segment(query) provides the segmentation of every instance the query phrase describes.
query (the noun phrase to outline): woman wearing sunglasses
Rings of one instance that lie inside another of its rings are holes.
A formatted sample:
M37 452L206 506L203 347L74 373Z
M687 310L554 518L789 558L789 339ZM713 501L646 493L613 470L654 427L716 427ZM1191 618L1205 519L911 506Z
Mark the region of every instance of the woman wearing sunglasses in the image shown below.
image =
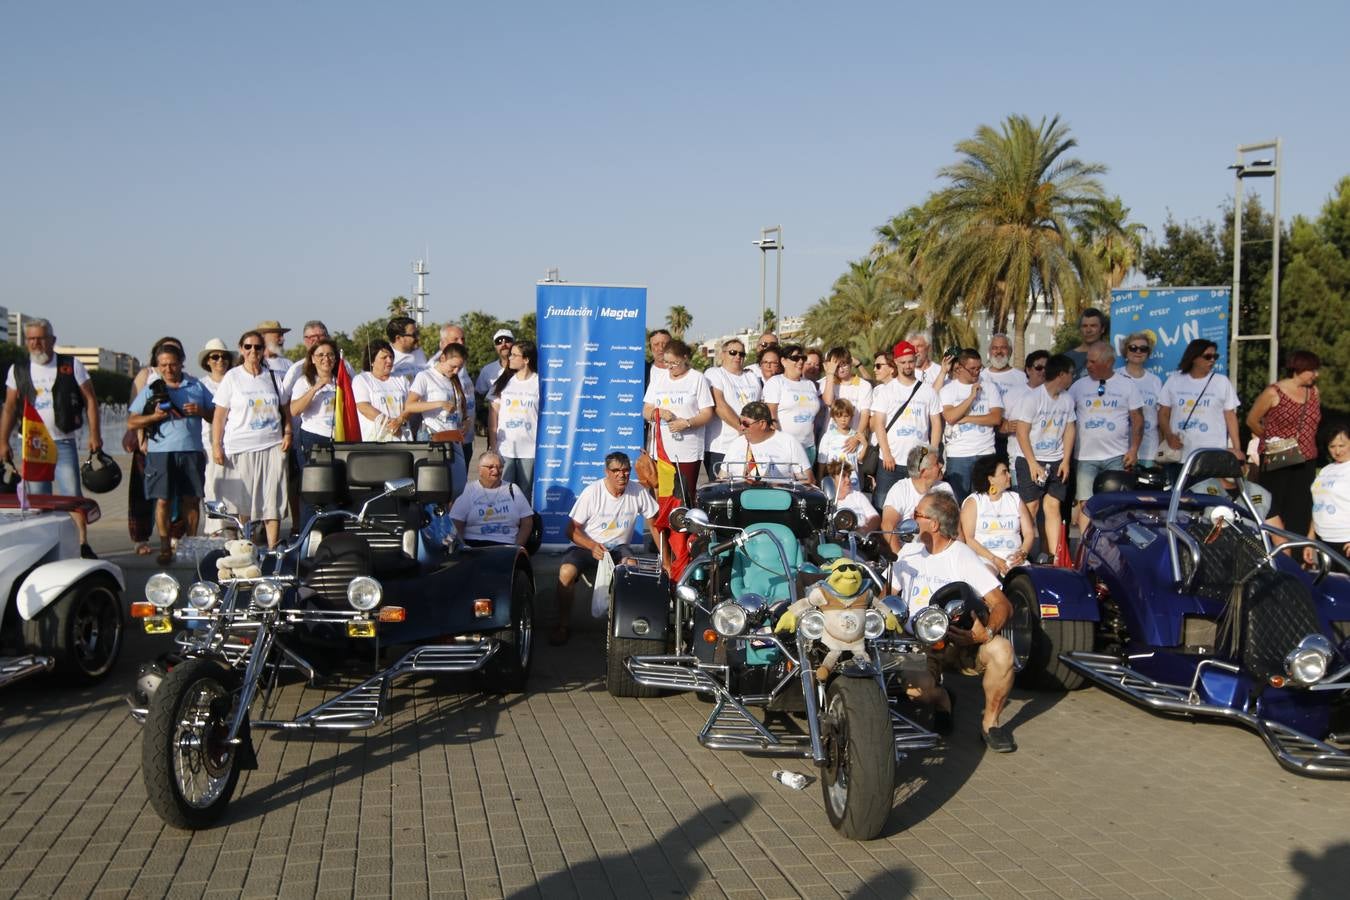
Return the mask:
M1194 449L1213 448L1230 450L1239 460L1246 460L1240 441L1237 416L1238 398L1229 379L1216 371L1218 349L1214 341L1195 339L1188 344L1178 366L1178 372L1170 377L1164 385L1158 401L1159 427L1168 446L1181 452L1183 461Z
M789 345L780 351L784 373L768 380L764 385L763 399L768 405L781 431L801 444L810 462L814 463L816 452L815 420L822 406L817 385L803 376L806 353L801 345Z
M1132 380L1143 402L1144 430L1138 457L1138 465L1145 468L1154 466L1161 439L1158 423L1158 404L1163 385L1159 377L1145 368L1153 350L1153 339L1147 332L1135 332L1127 337L1124 348L1126 365L1117 372Z
M762 382L752 369L745 367L746 351L742 340L731 338L723 344L721 366L708 369L704 374L712 395L714 406L714 415L705 428L705 468L709 478L717 478L717 466L723 461L728 447L741 431L740 414L746 404L760 399Z
M207 374L199 380L214 398L225 375L235 365L236 357L220 338L211 338L199 353L199 364ZM215 463L213 453L208 450L212 447L212 420L208 417L203 419L203 447L207 448L204 482L204 500L220 500L219 482L223 475L223 468ZM225 526L221 520L203 516L202 533L209 536L218 534Z

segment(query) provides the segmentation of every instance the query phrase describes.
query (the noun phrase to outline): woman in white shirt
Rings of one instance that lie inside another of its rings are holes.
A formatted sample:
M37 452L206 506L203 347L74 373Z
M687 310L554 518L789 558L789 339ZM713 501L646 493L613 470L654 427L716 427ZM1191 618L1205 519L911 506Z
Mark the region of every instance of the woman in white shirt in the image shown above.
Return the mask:
M423 426L433 440L437 434L445 434L450 440L451 453L446 460L451 483L451 497L458 497L464 487L466 470L463 455L463 429L472 426L467 396L460 376L467 357L467 350L463 344L453 342L445 345L436 358L432 367L423 369L416 374L409 390L405 409L410 413L423 415ZM459 433L458 440L445 433Z
M1158 424L1158 407L1163 385L1158 376L1144 368L1153 353L1153 340L1149 332L1134 332L1127 337L1124 345L1126 364L1120 371L1132 380L1143 402L1144 431L1138 454L1138 464L1145 468L1155 466L1160 440Z
M199 353L199 364L207 373L200 380L209 393L214 397L225 375L235 362L235 354L218 338L210 339ZM204 500L215 500L222 499L219 492L219 483L223 476L223 468L215 463L213 453L207 451L204 481ZM202 530L204 535L217 536L225 526L222 520L202 516ZM209 417L203 419L203 448L212 448L212 421Z
M299 427L297 452L302 468L308 449L322 443L331 443L334 434L336 399L336 370L339 354L336 344L328 339L322 339L309 348L303 369L293 385L290 401L290 410L293 420Z
M1245 454L1239 436L1236 412L1239 400L1228 377L1214 372L1218 355L1217 345L1209 340L1197 339L1188 343L1178 366L1178 372L1170 377L1164 385L1158 401L1158 423L1163 437L1171 448L1182 451L1182 461L1195 449L1213 448L1230 450L1239 460L1245 461Z
M810 462L814 463L816 451L815 421L822 404L815 383L804 378L803 371L806 357L805 350L799 345L789 345L780 351L784 373L768 380L765 385L762 398L768 405L780 430L801 444Z
M717 468L723 460L730 443L741 433L740 412L746 404L760 399L762 388L760 377L751 369L745 367L746 352L742 340L731 338L722 345L722 365L707 370L704 374L710 389L714 405L714 414L705 428L705 468L709 479L717 477Z
M407 420L409 414L405 408L408 386L407 379L393 375L394 350L387 341L378 339L370 342L367 349L364 371L353 379L353 391L363 441L403 441L412 439Z
M262 519L269 547L275 547L279 538L279 523L287 502L287 470L286 455L292 444L292 425L280 394L280 379L264 363L265 342L258 331L249 331L240 337L241 365L226 372L215 394L216 409L212 430L212 455L216 464L225 470L218 486L221 498L230 503L243 521Z
M994 574L1003 577L1011 568L1026 562L1036 535L1034 523L1028 509L1016 492L1010 490L1011 474L1006 462L995 455L978 459L973 469L971 479L973 490L961 506L961 523L963 538Z
M1312 524L1307 535L1320 539L1345 555L1350 555L1350 426L1336 425L1326 448L1332 462L1317 473L1312 486ZM1304 560L1309 566L1317 563L1317 554L1314 548L1304 548Z
M513 345L505 368L494 383L491 393L491 406L488 435L489 448L502 456L504 464L503 480L516 484L531 502L535 459L540 396L536 345L530 341L519 341Z
M701 373L690 367L691 350L683 340L672 339L663 350L665 370L653 367L650 383L644 396L643 416L646 421L660 424L660 434L665 454L677 466L683 485L686 502L692 502L695 494L699 467L704 455L703 427L713 418L713 399L708 383Z

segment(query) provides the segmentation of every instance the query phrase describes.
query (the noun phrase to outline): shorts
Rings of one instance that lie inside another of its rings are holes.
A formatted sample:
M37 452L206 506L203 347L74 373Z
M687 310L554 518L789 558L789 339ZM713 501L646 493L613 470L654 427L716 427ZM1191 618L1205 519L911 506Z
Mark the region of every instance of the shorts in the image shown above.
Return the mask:
M1015 477L1017 493L1024 503L1038 502L1047 494L1063 503L1067 495L1067 483L1059 477L1058 469L1061 461L1037 461L1048 474L1044 484L1037 484L1031 477L1029 465L1024 457L1018 456L1015 461Z
M152 499L168 501L183 498L198 499L204 496L205 453L197 451L165 451L147 453L144 475L144 489L146 500Z
M590 550L574 544L566 553L561 561L561 565L572 565L577 569L580 576L589 582L593 582L597 571L598 561ZM636 556L637 552L628 545L622 544L609 550L611 558L617 566L624 558Z
M1093 486L1096 476L1103 471L1124 470L1123 455L1101 460L1077 460L1075 502L1082 502L1094 495Z

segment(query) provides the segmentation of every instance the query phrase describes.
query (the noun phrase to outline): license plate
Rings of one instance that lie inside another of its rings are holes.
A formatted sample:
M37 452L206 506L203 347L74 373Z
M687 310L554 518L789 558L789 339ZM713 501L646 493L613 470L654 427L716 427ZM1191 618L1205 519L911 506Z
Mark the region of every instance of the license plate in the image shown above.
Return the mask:
M147 633L155 634L162 633L169 633L172 629L172 624L168 616L155 616L144 619L144 628Z
M374 638L376 634L375 623L368 621L362 622L349 622L347 625L347 633L349 637L358 638Z

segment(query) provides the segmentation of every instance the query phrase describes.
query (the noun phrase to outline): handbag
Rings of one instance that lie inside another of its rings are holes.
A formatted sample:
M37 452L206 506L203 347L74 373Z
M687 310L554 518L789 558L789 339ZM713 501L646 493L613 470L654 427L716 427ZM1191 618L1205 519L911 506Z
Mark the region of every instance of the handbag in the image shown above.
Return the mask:
M1155 457L1155 461L1160 465L1175 464L1182 462L1183 448L1172 448L1164 438L1161 443ZM1199 406L1199 403L1213 378L1214 374L1212 371L1205 383L1183 425L1179 432L1184 432Z
M860 479L865 477L875 479L878 472L880 457L879 445L868 444L859 456L856 466ZM917 379L911 393L887 422L884 430L889 433L889 430L903 413L923 383Z
M1262 470L1266 472L1275 471L1301 464L1307 461L1300 449L1297 436L1308 407L1312 400L1312 392L1310 389L1301 408L1295 431L1295 436L1270 439L1264 440L1261 457Z

